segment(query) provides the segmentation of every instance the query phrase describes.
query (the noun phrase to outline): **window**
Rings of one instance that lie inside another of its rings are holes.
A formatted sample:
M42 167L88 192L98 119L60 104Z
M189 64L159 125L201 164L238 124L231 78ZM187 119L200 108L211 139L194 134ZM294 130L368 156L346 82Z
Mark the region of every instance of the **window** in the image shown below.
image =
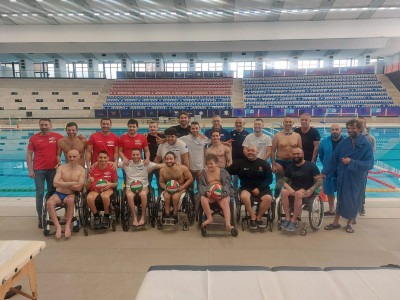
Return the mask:
M323 68L323 60L299 60L298 63L298 67L299 69L316 68Z
M57 99L57 102L64 102L64 99Z
M98 95L98 92L92 92L92 95Z
M286 60L282 60L284 61L274 61L273 66L274 69L288 69L288 61Z
M133 70L137 72L155 72L155 63L134 63L133 66L134 67Z
M117 73L118 71L122 71L122 64L120 63L101 63L103 64L99 64L99 71L103 71L107 79L116 79L117 77Z
M196 63L196 71L223 71L223 63L210 63L207 62L203 63Z
M83 110L90 110L90 107L83 107Z
M22 102L22 99L15 99L15 102Z
M26 110L26 107L18 107L18 110Z
M67 66L67 72L69 77L72 78L88 78L88 67L87 63L69 63L65 66Z
M52 92L52 95L59 95L59 92Z
M0 66L4 67L5 68L3 71L3 77L20 77L20 67L19 63L11 62L13 63L1 63Z
M79 95L79 92L72 92L72 95Z
M230 65L230 71L231 69L234 73L234 77L237 78L243 78L243 74L244 70L255 70L256 68L256 62L231 62Z
M36 102L43 102L43 99L36 99Z
M36 92L32 92L32 95L38 95L40 93Z
M344 59L342 60L334 60L333 67L353 67L358 66L358 60L356 59Z
M40 107L40 110L48 110L48 107Z
M62 107L62 110L69 110L69 107Z
M55 77L54 72L54 63L51 63L43 62L41 63L35 63L33 64L34 70L34 76L38 78L44 78Z
M0 107L0 110L4 110L4 107Z
M18 92L11 92L11 95L18 95Z
M85 99L78 99L78 102L85 102Z
M170 72L181 72L188 71L188 63L166 63L165 66L165 71Z

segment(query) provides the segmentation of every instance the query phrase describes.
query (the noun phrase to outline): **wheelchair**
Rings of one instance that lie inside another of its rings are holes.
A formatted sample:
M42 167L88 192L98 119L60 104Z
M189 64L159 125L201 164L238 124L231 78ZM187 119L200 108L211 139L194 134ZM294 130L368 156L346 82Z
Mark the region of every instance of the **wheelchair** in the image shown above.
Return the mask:
M80 192L75 192L74 208L74 212L71 223L73 225L72 232L78 233L80 229L80 224L82 223L83 217L82 211L83 203L82 196ZM47 208L47 201L51 196L48 192L43 199L42 210L42 216L43 232L44 236L54 235L56 232L51 230L51 226L55 226L49 215ZM59 210L67 208L67 204L59 204L55 206L56 214ZM66 222L65 220L60 220L60 217L57 217L61 226L65 226Z
M117 188L113 189L113 193L110 197L111 201L110 200L110 205L109 212L110 210L109 219L109 224L111 224L112 231L116 231L116 224L120 222L120 206L121 208L120 199L120 194ZM94 230L93 214L90 209L87 202L87 196L89 192L86 192L83 201L82 213L83 217L81 222L84 229L85 236L88 236L88 228ZM95 204L98 211L104 211L103 202L99 194L95 200ZM102 228L95 231L104 231L109 228Z
M182 193L178 205L178 221L172 217L165 216L164 210L165 204L164 199L163 192L160 193L155 204L153 208L153 214L158 230L162 229L164 225L168 226L175 225L178 223L181 223L184 231L189 230L189 226L194 224L195 218L194 195L191 189L187 188L186 192ZM172 202L170 208L172 214L173 208Z
M202 206L200 202L199 207L198 219L199 221L199 226L201 230L201 235L204 237L208 236L207 235L207 227L211 225L211 226L216 225L221 225L225 226L225 220L222 221L224 222L218 223L214 222L207 225L208 226L201 227L202 224L206 219L207 218L205 214ZM233 228L232 228L230 232L233 237L237 237L238 235L238 231L236 227L235 216L235 203L233 199L231 197L229 204L229 206L231 214L231 221L230 223ZM219 203L215 202L210 204L211 213L213 217L216 216L224 217L222 209L218 204Z
M314 231L317 231L321 226L323 221L324 213L324 204L322 198L318 193L314 193L314 194L308 197L302 199L302 205L300 209L299 214L297 218L298 227L300 230L300 234L304 236L307 234L309 227ZM277 218L278 226L279 230L283 229L280 226L282 222L286 219L280 197L279 196L277 207ZM289 196L289 204L291 218L293 216L294 204L294 196ZM307 206L308 212L308 217L309 225L304 221L302 219L302 212Z
M242 188L239 188L237 192L236 201L237 201L236 206L236 221L237 223L241 222L242 230L243 232L245 229L245 224L249 228L250 219L250 215L248 213L246 209L244 209L244 215L241 219L241 212L243 203L241 200L240 195L242 191ZM267 228L272 232L274 225L273 221L275 220L275 211L276 203L274 197L272 197L272 201L270 207L263 216L262 219L264 219ZM250 197L251 204L253 211L255 208L255 214L257 215L259 211L260 204L261 202L259 198L251 194L251 199Z
M131 226L133 217L132 217L130 208L127 200L126 193L126 186L121 193L121 224L124 231L128 231ZM153 188L149 185L149 191L147 195L147 216L148 220L147 224L151 224L154 229L155 226L155 218L153 213L154 209L155 201L155 192ZM136 209L136 214L139 220L142 214L141 201L140 196L136 194L134 198L134 202Z

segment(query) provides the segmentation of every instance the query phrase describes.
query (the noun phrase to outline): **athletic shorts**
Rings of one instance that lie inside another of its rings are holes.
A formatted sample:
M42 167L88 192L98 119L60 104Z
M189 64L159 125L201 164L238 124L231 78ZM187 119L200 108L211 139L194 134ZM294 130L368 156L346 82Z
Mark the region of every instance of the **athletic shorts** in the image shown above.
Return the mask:
M284 168L282 169L287 169L285 168L294 161L291 160L285 160L275 159L275 162L279 164Z
M258 195L254 195L252 192L253 189L243 188L240 189L248 191L251 195L251 197L257 198L261 198L266 195L268 195L272 196L272 192L269 188L265 189L259 189L259 193Z

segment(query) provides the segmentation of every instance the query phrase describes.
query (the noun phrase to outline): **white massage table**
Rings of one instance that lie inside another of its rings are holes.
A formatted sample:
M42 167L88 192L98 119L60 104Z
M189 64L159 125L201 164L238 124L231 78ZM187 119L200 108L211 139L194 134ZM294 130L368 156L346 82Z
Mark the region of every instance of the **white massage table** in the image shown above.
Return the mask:
M373 268L332 268L278 267L270 269L265 267L217 266L154 266L149 269L137 295L136 300L220 300L229 299L252 300L271 299L275 300L286 299L309 300L314 299L318 300L359 299L365 300L374 299L399 299L400 275L400 269L387 267Z
M0 278L1 282L0 293L0 299L4 299L7 292L11 291L31 299L37 299L37 290L36 273L34 263L34 257L47 245L42 241L0 241ZM32 295L27 294L12 287L25 275L29 276L30 287Z

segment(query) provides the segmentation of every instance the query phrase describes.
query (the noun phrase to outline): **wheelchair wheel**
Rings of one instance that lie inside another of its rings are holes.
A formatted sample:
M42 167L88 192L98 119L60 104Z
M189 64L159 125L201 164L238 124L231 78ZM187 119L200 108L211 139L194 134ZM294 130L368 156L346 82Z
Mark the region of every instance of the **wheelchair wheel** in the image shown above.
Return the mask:
M241 212L241 202L239 198L239 196L236 202L236 223L239 223L240 222Z
M237 237L238 235L238 231L236 227L235 227L231 229L231 234L233 237Z
M87 236L88 236L88 229L86 226L84 229L84 235Z
M160 220L157 220L157 229L160 230L164 227L163 226Z
M114 198L115 212L115 219L116 223L119 223L120 221L121 215L121 199L120 194L118 190L116 190L114 194L115 200Z
M315 231L319 229L321 227L323 219L324 213L324 204L320 196L318 194L316 197L309 202L309 223L311 228Z
M129 204L128 204L125 192L123 190L122 194L121 207L121 224L124 232L129 230L129 216L130 218L129 210L130 212Z
M207 232L206 227L201 227L201 233L202 237L206 237L207 236Z
M280 225L282 222L282 205L280 200L278 201L277 210L277 218L278 230L281 230L282 229Z
M112 220L112 231L116 231L116 222L117 224L116 220Z

